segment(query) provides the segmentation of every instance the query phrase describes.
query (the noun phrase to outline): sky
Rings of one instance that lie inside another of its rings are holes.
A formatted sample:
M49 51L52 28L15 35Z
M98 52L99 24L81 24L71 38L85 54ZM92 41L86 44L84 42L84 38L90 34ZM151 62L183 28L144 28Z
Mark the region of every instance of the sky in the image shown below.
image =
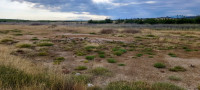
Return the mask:
M91 19L96 20L100 20L108 18L115 19L119 19L119 18L123 19L130 18L148 18L161 17L168 16L183 15L187 16L200 15L200 0L0 0L0 18L3 19L16 19L37 20L89 20Z

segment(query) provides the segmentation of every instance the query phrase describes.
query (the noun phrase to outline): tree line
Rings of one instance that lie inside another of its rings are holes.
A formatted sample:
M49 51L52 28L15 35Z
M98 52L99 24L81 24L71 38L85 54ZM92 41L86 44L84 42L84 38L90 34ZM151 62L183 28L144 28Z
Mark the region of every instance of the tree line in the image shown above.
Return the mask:
M122 23L129 24L200 24L200 16L196 16L198 17L190 18L150 18L142 19L144 18L130 19L121 19L113 20L109 19L101 20L89 20L88 23L93 24L102 24L113 23L118 24Z

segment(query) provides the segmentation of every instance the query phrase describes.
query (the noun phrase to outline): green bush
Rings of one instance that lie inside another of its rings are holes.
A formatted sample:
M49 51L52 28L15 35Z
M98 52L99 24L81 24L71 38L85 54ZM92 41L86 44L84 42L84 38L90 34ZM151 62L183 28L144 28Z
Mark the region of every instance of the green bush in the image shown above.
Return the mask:
M177 81L181 81L181 78L174 76L169 76L168 80L169 79L170 80Z
M77 56L83 56L88 54L83 50L76 50L75 53Z
M112 49L114 55L120 56L128 51L125 49L121 49L120 47L116 47Z
M126 66L126 64L118 64L118 66Z
M120 51L116 51L115 50L114 55L120 56L124 53Z
M170 83L156 83L152 85L152 90L185 90L185 89Z
M85 66L79 66L74 69L76 70L86 70L88 68Z
M180 66L176 66L174 67L169 69L170 71L177 72L181 71L182 72L186 71L186 69L184 67Z
M141 53L135 55L138 57L142 57L143 55L144 54L139 54Z
M168 55L172 57L178 57L173 53L169 53Z
M148 37L157 37L155 35L149 34L150 35L145 35Z
M118 61L114 60L116 59L110 58L106 60L110 63L116 63Z
M36 37L34 37L30 40L40 40Z
M87 46L86 45L85 50L89 52L92 51L98 47L95 46Z
M85 59L90 60L94 60L95 56L86 56Z
M154 67L159 68L165 68L166 67L165 64L161 63L156 63L155 62Z
M97 67L95 68L91 70L90 69L90 73L94 74L92 75L101 76L106 76L111 74L111 73L108 69L101 67Z
M100 59L101 58L105 58L105 55L103 54L99 54Z
M90 76L86 75L75 75L71 77L72 81L74 81L76 83L82 83L86 84L91 82L92 80L92 78Z
M46 52L42 52L38 53L38 56L47 56L49 54Z
M0 43L4 43L13 42L13 40L11 39L2 39L0 42Z
M36 45L41 46L53 46L55 44L48 42L41 42L43 43L39 43Z
M33 46L30 44L18 44L17 47L22 48L31 48Z
M58 57L54 59L54 64L59 64L65 60L65 58L63 57Z
M106 53L102 51L98 51L98 54L104 54Z
M16 36L23 36L23 34L19 33L15 34L12 35Z

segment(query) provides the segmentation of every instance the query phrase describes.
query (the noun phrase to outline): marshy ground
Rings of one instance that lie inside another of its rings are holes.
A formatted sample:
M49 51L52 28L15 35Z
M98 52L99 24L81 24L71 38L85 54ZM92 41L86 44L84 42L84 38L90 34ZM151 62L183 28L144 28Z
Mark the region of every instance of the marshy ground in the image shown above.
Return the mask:
M0 25L0 68L6 69L11 67L21 71L26 74L51 73L58 74L61 76L56 76L62 80L66 76L83 76L78 78L78 81L84 79L86 85L73 85L73 89L78 90L83 90L87 88L87 86L96 86L92 90L101 89L99 88L105 89L116 90L117 84L123 85L121 86L121 90L139 90L129 84L131 82L140 82L137 87L146 88L140 90L181 90L184 88L187 90L192 90L200 88L199 86L200 82L200 32L197 30L157 30L146 28L138 29L140 28L129 28L125 27L111 28L113 27L106 28L102 26L101 27L77 26L51 25L40 25L36 26L24 25ZM4 80L3 73L0 77L0 85L4 88L13 88L17 83L10 85L9 81ZM27 84L23 89L35 89L37 87L31 87ZM170 84L173 87L168 89L163 85ZM47 87L46 84L42 87ZM38 84L43 83L43 81ZM114 84L110 82L115 82ZM20 88L20 83L18 88ZM1 72L5 71L0 70Z

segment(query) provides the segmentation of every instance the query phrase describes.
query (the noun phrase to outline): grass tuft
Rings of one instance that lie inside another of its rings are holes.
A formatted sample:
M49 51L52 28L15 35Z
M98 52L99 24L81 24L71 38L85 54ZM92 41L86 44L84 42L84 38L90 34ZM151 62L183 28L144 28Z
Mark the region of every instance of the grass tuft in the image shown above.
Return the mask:
M110 63L116 63L118 61L114 60L116 59L110 58L106 60Z
M85 59L90 60L94 60L95 56L86 56Z
M85 66L79 66L74 69L76 70L86 70L88 68Z
M165 68L167 66L163 63L156 63L155 62L154 67L159 68Z
M91 70L90 69L90 73L94 74L92 75L101 76L106 76L111 75L111 72L107 69L103 67L97 67L95 68Z
M176 66L174 67L169 69L169 71L177 72L181 71L182 72L186 71L186 69L184 67L180 66Z

